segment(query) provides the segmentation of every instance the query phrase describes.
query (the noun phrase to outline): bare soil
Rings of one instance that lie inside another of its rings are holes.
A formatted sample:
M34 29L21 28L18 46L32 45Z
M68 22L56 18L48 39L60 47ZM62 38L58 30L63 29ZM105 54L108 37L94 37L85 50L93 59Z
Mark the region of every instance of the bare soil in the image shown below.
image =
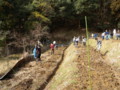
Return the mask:
M52 74L60 61L63 53L64 47L57 49L54 55L50 55L50 51L49 51L42 55L42 62L40 62L32 61L27 64L18 71L15 72L10 79L6 80L0 81L0 90L44 90L42 89L49 90L93 90L120 90L120 72L115 70L111 65L107 64L99 52L97 52L93 49L90 49L90 53L89 51L90 57L90 63L88 60L86 47L79 45L78 47L74 47L72 44L66 51L64 54L65 54L65 59L64 57L63 62L58 69L53 78L51 78L50 82L47 82L48 77ZM53 89L50 87L52 86L56 87ZM45 88L40 88L44 85L47 85L43 87ZM69 82L69 81L75 81L70 83ZM69 71L68 69L67 67L69 67ZM61 73L64 72L65 74ZM54 83L59 82L56 84ZM61 76L64 75L66 76ZM63 86L64 84L64 88Z
M77 66L79 70L80 71L75 74L78 74L77 83L73 84L70 85L63 89L66 90L85 90L89 89L94 90L120 90L120 72L115 72L115 69L111 67L111 66L106 63L105 64L105 60L102 57L100 53L95 51L96 50L90 49L90 55L91 61L90 59L90 64L89 63L87 55L87 51L85 47L81 46L77 49L77 50L81 52L81 54L77 55L78 58L73 62L77 62ZM90 65L90 67L88 66ZM119 76L116 76L117 75Z
M50 55L50 51L47 52L43 54L41 58L43 60L41 61L36 62L35 60L34 60L26 64L26 65L19 69L19 71L15 71L13 75L10 76L12 77L5 80L0 81L0 90L38 90L41 86L42 85L47 84L47 81L46 81L51 74L52 74L58 63L59 62L60 62L62 54L63 54L63 50L65 49L63 46L62 48L58 48L58 50L56 50L54 55Z

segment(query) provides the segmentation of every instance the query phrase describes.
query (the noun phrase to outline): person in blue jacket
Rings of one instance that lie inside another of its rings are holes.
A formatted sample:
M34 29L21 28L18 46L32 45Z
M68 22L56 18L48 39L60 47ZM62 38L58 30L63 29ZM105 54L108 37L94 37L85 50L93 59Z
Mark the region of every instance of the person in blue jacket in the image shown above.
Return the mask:
M37 45L36 44L33 50L33 55L36 60L37 57L37 52L36 54L37 49Z

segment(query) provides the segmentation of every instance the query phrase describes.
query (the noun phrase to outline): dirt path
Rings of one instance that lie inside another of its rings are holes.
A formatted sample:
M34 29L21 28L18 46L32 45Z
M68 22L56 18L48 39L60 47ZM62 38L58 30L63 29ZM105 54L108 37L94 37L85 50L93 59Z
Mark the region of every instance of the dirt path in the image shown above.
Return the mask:
M65 47L63 47L59 48L57 51L56 49L55 55L50 55L50 51L47 52L42 55L42 62L38 62L36 65L36 61L32 61L27 64L23 67L18 70L20 71L15 71L15 73L11 76L13 77L7 80L0 81L0 90L36 90L42 87L40 86L46 84L47 84L47 80L49 76L53 73L54 69L56 68L58 64L61 60L62 55L63 53L63 49L64 51Z
M103 63L103 59L100 54L92 49L90 50L91 58L90 72L91 78L89 78L89 72L88 59L86 53L86 48L82 46L79 46L79 48L75 48L72 44L66 51L65 53L65 57L63 62L61 66L54 77L45 89L46 90L87 90L91 88L93 88L90 90L120 90L120 82L119 84L120 79L114 75L117 75L113 72L115 72L113 68L105 63L104 61ZM119 76L120 74L119 72L118 72L117 73Z

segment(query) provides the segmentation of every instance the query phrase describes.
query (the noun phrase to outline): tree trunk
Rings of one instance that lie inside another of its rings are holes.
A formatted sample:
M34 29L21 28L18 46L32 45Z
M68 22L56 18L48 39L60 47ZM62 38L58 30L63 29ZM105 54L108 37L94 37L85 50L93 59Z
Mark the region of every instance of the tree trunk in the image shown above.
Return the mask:
M23 40L23 53L25 53L26 49L25 44L25 40Z
M78 22L79 24L78 26L80 30L80 18Z

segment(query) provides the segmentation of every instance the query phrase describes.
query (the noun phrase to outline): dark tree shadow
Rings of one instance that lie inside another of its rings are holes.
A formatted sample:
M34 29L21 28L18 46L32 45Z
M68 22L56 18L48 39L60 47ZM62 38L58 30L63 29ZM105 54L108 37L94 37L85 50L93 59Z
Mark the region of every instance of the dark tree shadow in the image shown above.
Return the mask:
M108 50L103 54L101 55L104 56L109 52Z

